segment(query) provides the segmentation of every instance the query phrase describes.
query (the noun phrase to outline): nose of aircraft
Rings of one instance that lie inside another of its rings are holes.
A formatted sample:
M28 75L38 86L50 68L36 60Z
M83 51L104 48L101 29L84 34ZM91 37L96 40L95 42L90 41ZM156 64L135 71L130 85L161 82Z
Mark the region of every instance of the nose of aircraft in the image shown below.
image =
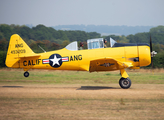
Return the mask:
M140 66L147 66L151 63L151 59L150 48L149 46L138 46L139 54L139 60Z

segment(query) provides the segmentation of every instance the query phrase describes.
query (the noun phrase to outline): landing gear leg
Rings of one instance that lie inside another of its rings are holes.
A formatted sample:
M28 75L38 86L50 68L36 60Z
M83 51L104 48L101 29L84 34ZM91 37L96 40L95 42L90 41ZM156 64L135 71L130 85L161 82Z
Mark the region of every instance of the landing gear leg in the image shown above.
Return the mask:
M125 70L123 69L120 70L122 78L119 80L119 84L121 88L126 89L130 88L131 84L131 80L127 77L129 77Z
M29 72L25 71L27 72L24 72L24 77L28 77L29 76Z

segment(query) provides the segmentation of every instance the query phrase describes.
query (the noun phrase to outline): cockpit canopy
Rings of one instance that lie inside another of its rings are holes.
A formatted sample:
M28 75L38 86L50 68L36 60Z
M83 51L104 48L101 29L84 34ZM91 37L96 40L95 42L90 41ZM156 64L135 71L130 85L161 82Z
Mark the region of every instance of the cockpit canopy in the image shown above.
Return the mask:
M100 48L104 48L104 45L103 38L98 38L94 39L91 39L87 40L87 43L88 49L95 49Z
M88 49L95 49L100 48L104 48L104 39L102 38L97 38L95 39L91 39L87 40ZM116 41L111 38L110 39L110 47L113 47L115 43L118 43Z
M102 38L97 38L93 39L88 39L87 42L88 49L93 49L104 48L104 39ZM69 50L74 51L78 50L78 45L77 41L75 41L71 43L66 46L65 48ZM110 47L114 47L115 43L118 43L116 41L111 38L110 39Z

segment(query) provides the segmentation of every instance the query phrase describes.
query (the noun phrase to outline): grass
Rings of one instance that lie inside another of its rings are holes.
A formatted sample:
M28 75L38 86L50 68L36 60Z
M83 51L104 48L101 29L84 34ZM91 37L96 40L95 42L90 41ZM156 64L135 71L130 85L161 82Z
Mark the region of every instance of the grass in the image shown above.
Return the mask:
M99 83L103 84L118 83L119 79L121 78L120 73L119 71L109 72L95 72L91 73L87 72L67 71L62 71L42 70L31 70L29 71L30 75L27 79L23 75L24 71L20 69L0 69L0 83L20 83L47 84L101 84ZM128 73L133 84L164 84L164 77L163 72L164 70L160 69L161 70L157 69L153 72L149 70L140 69L142 70L127 70L127 74Z

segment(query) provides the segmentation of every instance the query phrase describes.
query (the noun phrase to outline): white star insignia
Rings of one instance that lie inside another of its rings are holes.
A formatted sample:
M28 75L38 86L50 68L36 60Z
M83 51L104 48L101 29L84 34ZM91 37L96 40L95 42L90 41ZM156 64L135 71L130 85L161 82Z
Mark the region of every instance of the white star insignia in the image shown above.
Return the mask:
M61 58L57 58L55 54L54 57L54 59L51 59L49 60L53 62L52 66L54 66L56 64L60 66L59 61Z

